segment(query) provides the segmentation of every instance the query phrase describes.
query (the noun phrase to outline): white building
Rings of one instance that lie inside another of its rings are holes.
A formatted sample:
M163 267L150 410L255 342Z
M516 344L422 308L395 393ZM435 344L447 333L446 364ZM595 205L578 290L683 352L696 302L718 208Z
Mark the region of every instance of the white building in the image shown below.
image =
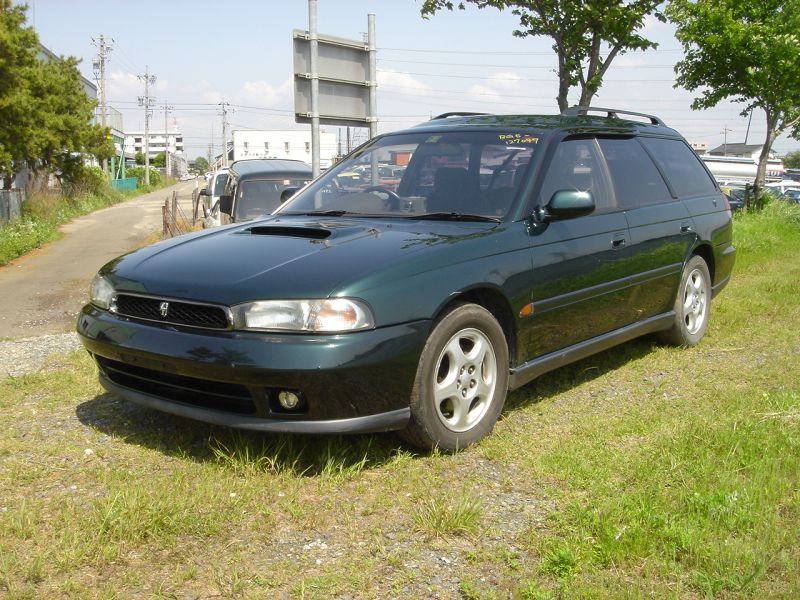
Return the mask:
M165 152L165 145L170 154L174 154L183 155L184 149L183 134L179 131L168 131L165 135L165 132L157 130L151 130L149 133L149 145L148 152L151 160L159 153ZM125 132L124 150L126 154L134 155L137 153L145 153L144 131Z
M312 160L311 147L311 130L290 131L234 130L232 133L232 151L229 155L229 162L236 160L259 158L294 159L303 161L310 164ZM337 153L337 143L335 133L320 132L320 167L324 169L328 168L333 164L333 160Z

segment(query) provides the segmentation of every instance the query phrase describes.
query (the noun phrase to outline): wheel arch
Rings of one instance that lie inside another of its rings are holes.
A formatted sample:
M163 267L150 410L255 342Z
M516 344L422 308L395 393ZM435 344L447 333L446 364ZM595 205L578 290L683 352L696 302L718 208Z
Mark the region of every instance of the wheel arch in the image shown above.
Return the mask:
M713 251L709 244L699 244L693 251L689 258L690 260L692 256L699 256L704 260L709 270L712 286L716 283L715 274L715 267Z
M439 318L444 312L455 305L469 303L479 305L491 313L501 326L507 343L510 366L516 364L517 356L517 336L516 325L513 311L505 295L495 288L487 287L480 287L462 291L456 295L449 298L447 302L440 307L436 314L435 319Z

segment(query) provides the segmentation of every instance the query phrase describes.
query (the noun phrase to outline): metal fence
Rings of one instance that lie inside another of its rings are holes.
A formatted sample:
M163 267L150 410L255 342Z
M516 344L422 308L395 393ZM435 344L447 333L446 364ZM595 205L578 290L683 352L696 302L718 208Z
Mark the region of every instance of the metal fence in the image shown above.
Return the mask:
M137 189L137 178L133 177L132 178L118 179L112 180L111 184L114 189L121 191L132 191Z
M20 217L22 210L22 203L26 200L25 191L21 189L14 189L10 190L0 190L0 227L11 221Z
M178 191L173 191L172 197L166 199L162 207L163 223L163 237L166 238L174 237L191 231L192 222L190 223L189 218L178 204Z

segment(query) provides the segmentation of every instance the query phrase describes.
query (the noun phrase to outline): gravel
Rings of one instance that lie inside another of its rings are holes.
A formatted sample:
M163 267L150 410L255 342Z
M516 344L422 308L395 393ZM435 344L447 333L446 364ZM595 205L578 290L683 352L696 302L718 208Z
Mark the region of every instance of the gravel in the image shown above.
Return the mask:
M56 360L51 360L52 355L63 355L82 348L76 332L62 333L4 341L0 341L0 378L15 377L43 370L51 370L64 366Z

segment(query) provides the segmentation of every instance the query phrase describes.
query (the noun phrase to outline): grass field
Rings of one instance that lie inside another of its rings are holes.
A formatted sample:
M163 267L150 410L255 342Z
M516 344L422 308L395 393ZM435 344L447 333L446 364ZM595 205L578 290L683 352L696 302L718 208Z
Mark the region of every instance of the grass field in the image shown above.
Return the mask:
M551 373L512 394L493 436L457 455L415 454L392 435L331 438L254 435L208 426L142 409L104 394L85 354L53 358L63 364L55 370L0 381L0 594L8 598L333 598L758 598L800 598L800 211L777 203L760 214L736 216L737 265L732 282L714 303L707 338L695 349L673 349L643 338Z

